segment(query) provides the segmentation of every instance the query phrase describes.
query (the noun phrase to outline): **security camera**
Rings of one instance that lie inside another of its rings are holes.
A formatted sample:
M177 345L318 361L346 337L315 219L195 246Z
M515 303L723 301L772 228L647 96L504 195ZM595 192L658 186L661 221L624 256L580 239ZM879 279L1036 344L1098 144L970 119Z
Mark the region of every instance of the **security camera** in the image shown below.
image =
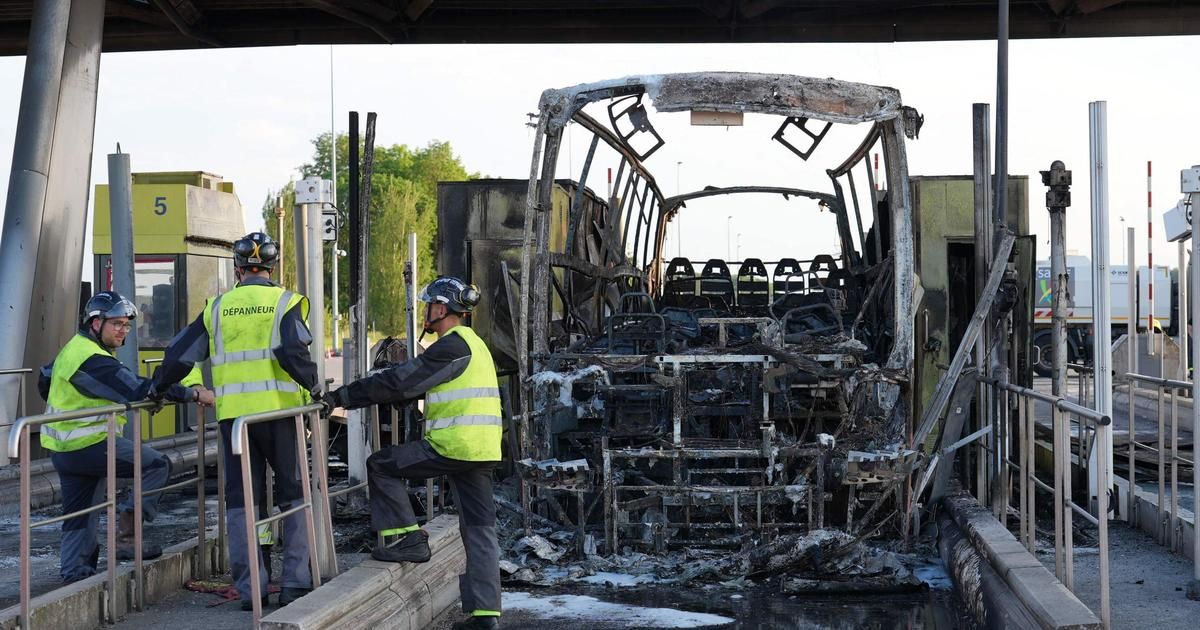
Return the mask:
M1177 242L1185 240L1191 236L1192 208L1187 195L1172 208L1163 214L1163 221L1166 238L1171 242Z

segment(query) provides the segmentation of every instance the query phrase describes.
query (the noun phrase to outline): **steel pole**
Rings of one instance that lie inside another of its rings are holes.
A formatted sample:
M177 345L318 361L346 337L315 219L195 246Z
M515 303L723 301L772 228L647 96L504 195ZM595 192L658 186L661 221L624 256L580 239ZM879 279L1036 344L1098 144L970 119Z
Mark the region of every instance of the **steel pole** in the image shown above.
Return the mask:
M1135 247L1135 229L1130 226L1127 230L1127 304L1129 308L1127 315L1126 340L1127 373L1137 374L1139 369L1139 358L1136 313L1133 306L1137 301ZM1128 406L1127 425L1130 438L1127 445L1127 462L1129 494L1123 514L1127 522L1137 523L1134 513L1137 505L1136 498L1135 435L1136 401L1138 382L1130 378L1127 384Z
M975 298L979 299L987 282L987 277L992 261L992 224L991 217L992 185L990 133L990 105L976 102L973 106L973 168L974 202L975 278ZM974 449L976 481L976 498L983 504L986 499L986 453L983 440L978 440ZM975 363L983 377L988 377L988 350L990 338L990 327L985 325L976 340L975 353ZM993 390L985 385L981 379L976 400L976 430L981 429L986 423L985 419L990 410ZM878 171L878 154L875 155L875 166Z
M995 166L996 172L994 186L995 203L993 209L996 226L993 237L993 250L998 246L1002 228L1007 224L1008 128L1008 106L1009 0L1000 0L998 6L997 57L996 119L995 148Z
M1090 104L1091 122L1091 174L1092 230L1093 244L1094 364L1095 410L1106 416L1112 416L1111 324L1108 180L1106 101L1098 101ZM1101 619L1106 628L1110 626L1110 604L1108 590L1108 568L1107 495L1110 490L1113 471L1111 426L1096 426L1096 439L1089 458L1088 472L1090 499L1096 502L1097 517L1101 522L1098 531L1098 544L1100 551ZM1130 438L1132 441L1134 421L1130 417Z
M1181 240L1178 244L1178 319L1176 323L1179 349L1179 356L1176 379L1183 381L1188 380L1188 373L1187 369L1189 353L1189 345L1188 330L1189 314L1188 301L1190 294L1188 287L1187 258L1186 254L1187 244Z
M332 241L331 262L331 294L332 328L329 345L332 351L335 355L338 353L340 329L339 298L339 250L337 240Z
M1156 353L1154 344L1155 340L1154 323L1154 274L1153 255L1152 184L1152 161L1147 161L1147 242L1148 278L1147 285L1148 303L1147 322L1148 356L1154 357ZM1161 370L1159 375L1165 377Z
M294 256L296 271L296 285L299 291L307 293L309 288L308 277L308 261L307 248L309 216L300 203L294 205L293 212L293 224L294 230L293 239L295 256Z
M325 389L324 290L321 203L299 204L296 209L297 214L307 215L307 280L306 295L310 303L309 324L312 340L310 354L318 369L318 388ZM332 550L328 549L328 538L325 528L328 505L314 500L313 509L317 529L316 546L312 551L319 559L322 573L328 575L336 573L336 568L329 561ZM318 479L305 477L300 480L302 484L314 484L313 495L321 497ZM317 418L312 427L315 442L325 432L320 430L320 425L323 421ZM323 445L313 443L313 458L319 460L325 452ZM313 466L319 470L325 463L315 460ZM297 439L302 440L304 436L298 435ZM314 581L320 577L314 574Z
M1066 376L1067 352L1066 324L1068 301L1067 291L1069 282L1066 264L1065 229L1065 207L1050 208L1051 269L1053 292L1052 315L1052 369L1053 373L1052 392L1053 396L1066 396ZM1061 166L1061 162L1055 163Z
M1097 101L1090 104L1090 130L1092 228L1094 331L1093 345L1095 372L1095 410L1111 417L1112 409L1111 354L1111 312L1109 266L1109 223L1106 101ZM1090 460L1089 495L1094 499L1097 491L1096 462ZM1103 463L1108 477L1112 476L1112 459ZM1094 460L1101 451L1093 448L1090 458ZM1104 452L1111 453L1113 448L1111 443L1105 445ZM1111 432L1102 432L1108 435L1111 440Z
M126 299L135 300L136 296L134 243L133 230L132 185L130 159L128 154L121 153L118 144L117 153L108 155L108 171L112 253L111 257L113 288ZM130 322L133 326L126 336L124 345L117 350L117 356L121 363L134 372L138 373L138 321ZM133 440L133 423L140 420L137 414L128 414L128 422L123 429L123 436Z
M332 279L331 286L332 331L330 346L334 353L338 351L340 340L339 278L339 264L338 257L339 245L337 238L332 243L331 270ZM333 45L330 49L330 125L331 197L330 202L336 211L339 207L337 193L337 139L335 123L334 95L333 84L334 69L333 60ZM340 230L334 231L340 238Z
M321 207L320 203L297 204L297 214L307 215L306 252L306 279L305 294L309 301L310 307L308 324L312 337L310 348L311 359L317 364L319 378L318 387L323 388L325 384L324 360L325 356L324 321L324 287Z
M1187 597L1194 600L1200 599L1200 521L1200 493L1195 489L1200 489L1200 465L1194 463L1192 467L1193 473L1193 513L1194 517L1193 538L1193 578L1188 587ZM1197 235L1193 226L1191 266L1192 270L1190 293L1192 301L1191 310L1193 314L1200 313L1200 263L1200 235ZM1200 380L1195 379L1193 374L1192 384L1192 436L1200 435L1200 402ZM1192 342L1192 366L1200 365L1200 343ZM1189 193L1190 207L1194 209L1200 208L1200 193Z
M1009 0L999 0L998 5L997 28L996 114L994 204L992 210L994 218L993 239L993 251L998 250L1000 240L1005 233L1008 223L1007 187L1008 183L1008 132ZM994 421L999 428L991 434L993 452L992 481L993 488L999 483L1005 466L1005 445L999 437L1007 434L1008 410L1001 407L1001 396L993 396L991 400ZM1001 338L991 340L991 373L1005 383L1009 377L1008 360L1008 337L1001 333ZM992 496L993 512L999 516L1006 507L997 504L997 496ZM989 324L989 330L997 324L994 317ZM1001 315L1001 321L1007 320L1010 315Z
M418 315L419 276L417 250L417 236L415 232L408 235L408 250L409 254L408 265L411 271L408 275L408 286L406 286L406 309L409 315L406 321L408 342L408 360L416 357L420 350L417 342L419 334L417 321Z

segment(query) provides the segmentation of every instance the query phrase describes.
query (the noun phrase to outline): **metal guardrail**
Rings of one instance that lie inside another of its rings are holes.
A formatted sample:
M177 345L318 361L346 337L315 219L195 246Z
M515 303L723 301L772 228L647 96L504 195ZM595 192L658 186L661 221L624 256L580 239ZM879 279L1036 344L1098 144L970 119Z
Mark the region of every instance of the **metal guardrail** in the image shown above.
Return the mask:
M1155 447L1136 441L1136 432L1131 421L1128 449L1128 481L1130 489L1130 519L1135 520L1136 503L1133 499L1136 494L1136 450L1140 448L1156 455L1159 517L1155 533L1156 541L1177 550L1182 548L1182 522L1178 515L1178 467L1180 463L1195 467L1195 436L1193 436L1193 460L1179 456L1179 417L1178 400L1180 391L1190 392L1193 386L1191 382L1156 377L1126 372L1125 376L1129 381L1129 398L1130 418L1134 418L1137 383L1149 385L1157 391L1157 425ZM1168 391L1170 396L1171 416L1170 426L1171 436L1170 445L1166 445L1165 401ZM1193 514L1200 514L1200 494L1193 489ZM1168 460L1169 466L1170 499L1169 516L1166 510L1166 488L1168 481ZM1196 572L1200 575L1200 559L1194 559Z
M204 551L207 532L205 485L205 437L204 414L200 414L197 429L197 447L196 478L168 485L146 493L142 487L142 455L141 416L134 411L149 411L158 407L156 402L146 401L129 404L114 404L103 407L21 417L10 431L8 449L10 458L18 459L20 468L20 589L21 628L29 628L31 597L31 561L30 554L32 529L107 509L107 609L105 616L110 623L115 622L116 606L116 461L117 415L128 412L131 416L134 448L133 474L135 595L133 604L137 610L143 610L145 602L145 574L142 553L143 531L143 501L146 497L197 485L198 554ZM106 501L89 508L68 514L33 522L31 505L30 434L33 428L56 422L95 416L107 416L107 442ZM197 563L201 578L209 575L209 564L202 560ZM224 525L222 520L218 529L218 548L224 547ZM222 476L223 466L218 455L218 476ZM223 554L218 554L218 564L223 565Z
M19 418L26 415L25 394L25 382L24 375L32 373L32 368L9 368L7 369L0 369L0 376L22 375L22 378L18 378L18 398L17 417Z
M1001 408L1018 410L1018 424L1019 462L1013 463L1006 453L995 454L1003 460L1004 477L992 486L1000 489L1004 506L1010 505L1011 471L1015 469L1018 475L1020 494L1019 517L1020 539L1031 552L1036 551L1036 509L1035 495L1038 490L1053 494L1055 522L1055 572L1059 580L1074 593L1073 515L1078 514L1099 528L1100 616L1106 628L1110 626L1110 587L1108 539L1108 492L1098 492L1095 515L1073 500L1071 494L1071 458L1070 416L1079 419L1080 437L1084 432L1086 423L1099 434L1111 431L1111 417L1064 398L994 379L981 379L1003 397ZM1035 457L1035 405L1038 401L1049 404L1052 416L1054 468L1054 482L1047 483L1037 477ZM1108 443L1106 436L1100 434L1094 442L1101 450L1098 461L1107 461L1105 451ZM1098 488L1107 488L1110 484L1106 467L1098 466ZM1008 396L1017 396L1018 404L1010 404Z
M218 435L217 443L218 449L217 458L217 536L218 544L214 563L220 573L227 570L224 550L227 531L225 493L224 446ZM202 507L206 500L206 489L204 484L205 472L204 466L207 429L204 425L206 412L202 409L198 414L197 427L198 468L197 473L197 502ZM152 378L151 365L161 364L165 360L161 357L142 359L146 378ZM204 552L206 537L206 527L202 526L198 528L198 552ZM209 563L199 562L200 578L209 577ZM207 515L200 506L197 513ZM176 484L175 488L183 484Z
M243 416L236 419L232 428L232 452L240 457L243 491L246 534L253 609L253 626L259 628L262 615L259 553L254 552L258 549L258 526L269 524L301 511L305 512L308 543L310 550L310 567L314 589L322 584L316 534L314 501L310 481L310 469L307 451L308 434L304 428L304 419L308 417L313 442L317 444L322 440L319 413L323 407L319 403ZM250 425L288 419L295 421L297 459L300 467L303 501L282 512L256 520L249 454L249 449L245 448ZM324 501L326 518L330 515L328 485L326 467L317 457L314 466L316 470L319 500ZM333 548L332 523L326 522L327 542ZM324 448L316 448L314 454L324 453ZM331 569L336 573L336 565Z
M1089 400L1094 400L1094 375L1095 371L1093 366L1071 363L1066 364L1067 369L1076 373L1077 377L1077 403L1083 406L1087 406Z

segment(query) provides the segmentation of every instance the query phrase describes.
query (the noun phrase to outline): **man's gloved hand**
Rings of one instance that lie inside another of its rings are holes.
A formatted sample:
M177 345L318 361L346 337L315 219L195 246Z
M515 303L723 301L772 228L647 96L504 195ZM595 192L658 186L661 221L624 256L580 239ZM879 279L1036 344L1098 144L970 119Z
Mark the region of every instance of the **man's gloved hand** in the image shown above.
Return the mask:
M331 408L345 408L348 406L347 391L344 386L333 389L325 395L325 399Z
M319 390L313 390L312 395L315 403L322 405L321 413L322 417L328 417L335 408L344 406L344 401L343 396L344 392L344 388L338 388L326 393Z
M147 400L152 401L155 405L147 410L150 415L154 415L163 409L166 403L164 394L152 387L147 396Z
M319 388L314 388L310 393L313 404L321 405L319 412L320 418L328 418L332 410L332 407L327 399L327 394Z

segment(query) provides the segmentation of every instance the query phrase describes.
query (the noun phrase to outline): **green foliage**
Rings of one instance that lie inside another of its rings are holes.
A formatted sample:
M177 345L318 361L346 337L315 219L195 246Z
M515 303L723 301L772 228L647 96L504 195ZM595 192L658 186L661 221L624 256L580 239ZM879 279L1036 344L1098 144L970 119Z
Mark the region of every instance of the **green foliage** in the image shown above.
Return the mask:
M436 277L437 208L437 182L473 179L479 174L469 174L448 143L433 141L423 148L414 149L404 145L376 146L369 209L369 290L368 317L382 333L403 335L404 326L404 264L408 256L408 233L417 232L418 283L424 283ZM293 242L294 185L290 183L277 194L269 195L263 206L263 218L271 235L277 238L276 196L281 197L286 211L283 229L284 273L281 281L290 288L296 288L295 257ZM343 228L339 234L338 248L348 252L350 240L348 205L348 136L339 133L337 140L337 207L342 210ZM302 174L330 179L331 134L325 132L313 140L314 150L312 161L300 167ZM349 258L339 260L339 287L342 311L348 306ZM330 251L326 248L325 269L331 264Z

